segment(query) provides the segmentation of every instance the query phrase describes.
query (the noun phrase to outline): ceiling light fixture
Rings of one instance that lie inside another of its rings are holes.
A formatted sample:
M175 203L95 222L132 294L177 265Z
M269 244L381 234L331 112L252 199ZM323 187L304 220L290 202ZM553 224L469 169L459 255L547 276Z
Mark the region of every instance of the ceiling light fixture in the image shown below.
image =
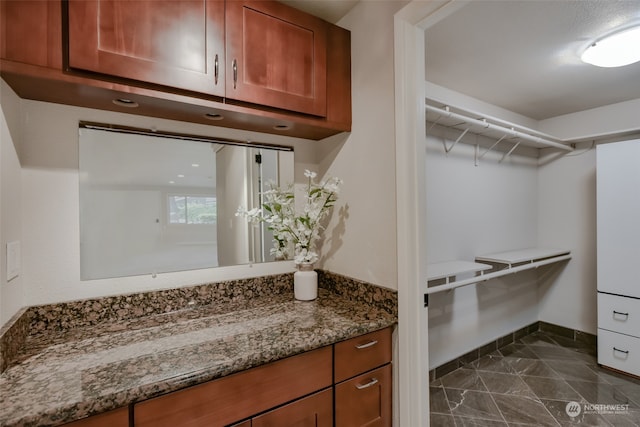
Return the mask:
M619 67L631 64L640 61L640 25L612 33L590 44L581 55L581 60L586 63L601 67Z

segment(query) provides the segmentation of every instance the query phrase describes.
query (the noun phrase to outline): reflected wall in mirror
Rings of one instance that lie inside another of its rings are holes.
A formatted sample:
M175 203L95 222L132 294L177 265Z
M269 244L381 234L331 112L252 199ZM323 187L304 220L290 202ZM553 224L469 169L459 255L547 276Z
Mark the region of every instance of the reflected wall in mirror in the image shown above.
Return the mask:
M162 132L95 124L81 123L79 134L81 279L85 280L198 269L271 261L272 236L266 228L253 227L235 214L239 206L259 207L262 187L270 181L280 184L293 182L293 150L288 147L277 147Z

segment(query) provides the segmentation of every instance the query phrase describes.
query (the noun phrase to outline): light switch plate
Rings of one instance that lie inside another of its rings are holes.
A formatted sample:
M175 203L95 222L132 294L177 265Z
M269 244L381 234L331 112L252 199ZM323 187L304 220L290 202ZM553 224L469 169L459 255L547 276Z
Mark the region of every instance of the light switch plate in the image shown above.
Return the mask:
M21 267L21 254L20 241L15 241L11 242L8 242L6 246L6 258L7 281L9 281L19 276Z

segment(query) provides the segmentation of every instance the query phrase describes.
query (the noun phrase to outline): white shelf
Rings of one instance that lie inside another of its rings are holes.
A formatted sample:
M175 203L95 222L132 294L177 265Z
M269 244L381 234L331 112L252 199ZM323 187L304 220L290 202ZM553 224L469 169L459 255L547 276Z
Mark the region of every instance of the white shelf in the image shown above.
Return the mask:
M540 248L528 248L524 249L489 254L475 257L477 262L489 262L511 266L514 264L531 263L540 260L569 254L570 251L558 249Z
M439 106L431 105L428 99L425 107L426 121L459 130L464 134L468 132L478 135L483 135L497 140L539 148L551 147L567 151L573 151L573 148L564 141L542 133L519 125L488 117L482 117L453 106ZM450 151L459 140L446 150Z
M528 248L491 254L476 257L476 261L490 262L496 264L502 264L507 267L487 273L484 267L475 271L480 272L480 276L449 282L448 278L458 274L473 272L471 265L482 266L486 266L486 264L461 261L428 265L428 282L437 279L447 278L446 284L429 287L425 290L425 294L430 294L445 291L486 281L499 277L571 259L570 251L558 249L536 248Z
M456 260L431 264L427 266L428 281L443 279L447 279L447 284L450 277L456 276L464 274L483 272L492 268L491 265L467 261Z

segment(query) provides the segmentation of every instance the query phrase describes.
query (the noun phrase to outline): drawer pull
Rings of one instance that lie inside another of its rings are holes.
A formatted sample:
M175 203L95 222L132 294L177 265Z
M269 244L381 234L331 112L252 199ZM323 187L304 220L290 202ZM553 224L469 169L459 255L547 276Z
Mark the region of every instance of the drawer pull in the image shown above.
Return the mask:
M371 347L377 344L379 342L376 340L374 340L364 344L356 345L355 348L359 350Z
M615 347L613 347L613 350L621 353L626 354L627 354L628 356L629 352L628 350L621 350Z
M379 382L378 379L374 378L372 378L368 383L364 384L356 385L356 388L360 390L368 388L378 383Z
M235 89L237 88L238 72L237 60L235 59L234 58L232 62L233 82L233 88Z
M616 315L628 317L629 315L629 313L628 312L624 313L625 312L619 312L615 310L613 310L614 317Z

